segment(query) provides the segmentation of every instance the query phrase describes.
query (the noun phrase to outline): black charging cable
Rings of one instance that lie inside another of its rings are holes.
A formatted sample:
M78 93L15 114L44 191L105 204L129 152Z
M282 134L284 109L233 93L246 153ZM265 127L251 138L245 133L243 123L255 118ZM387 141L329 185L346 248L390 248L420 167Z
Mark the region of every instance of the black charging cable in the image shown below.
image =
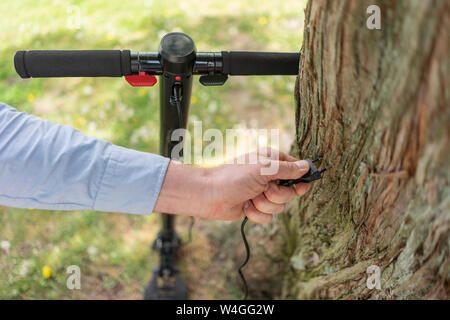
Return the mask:
M181 102L181 96L182 88L180 84L175 84L173 87L173 93L170 100L171 104L176 106L177 110L178 120L178 127L181 128L182 122Z
M314 163L320 160L320 157L314 160L308 159L305 160L309 163L310 169L305 175L298 179L280 180L278 185L287 186L291 186L298 183L309 183L322 178L322 173L327 172L327 168L321 169L323 170L318 170ZM245 260L238 270L240 277L241 277L244 289L244 295L243 300L246 300L248 296L248 287L247 282L242 270L247 264L250 258L250 249L245 233L245 226L249 218L245 217L242 222L241 227L241 233L244 244L246 251L246 256Z
M182 88L180 84L175 84L173 87L173 93L170 100L171 104L176 106L177 110L178 122L178 127L181 128L182 124L181 100L181 96ZM195 223L195 219L192 215L190 218L190 223L188 229L188 236L187 240L182 244L185 245L189 244L192 240L192 233L193 227Z
M246 265L248 262L250 258L250 249L245 233L245 226L248 221L248 217L245 217L241 225L241 234L244 244L246 251L246 256L245 260L241 266L239 267L238 272L242 280L244 288L244 295L243 300L246 300L248 296L248 287L246 279L242 271L242 270Z

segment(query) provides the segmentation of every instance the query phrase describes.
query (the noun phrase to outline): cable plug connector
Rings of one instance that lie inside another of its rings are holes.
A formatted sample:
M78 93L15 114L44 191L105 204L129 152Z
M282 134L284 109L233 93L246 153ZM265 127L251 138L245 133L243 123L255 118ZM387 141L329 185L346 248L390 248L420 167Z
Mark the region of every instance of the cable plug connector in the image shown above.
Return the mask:
M308 159L305 160L309 163L310 168L308 172L303 176L300 178L296 179L280 180L279 185L286 186L291 186L298 183L309 183L322 178L322 173L328 170L327 169L327 168L320 170L314 165L314 163L322 159L318 158L314 160Z

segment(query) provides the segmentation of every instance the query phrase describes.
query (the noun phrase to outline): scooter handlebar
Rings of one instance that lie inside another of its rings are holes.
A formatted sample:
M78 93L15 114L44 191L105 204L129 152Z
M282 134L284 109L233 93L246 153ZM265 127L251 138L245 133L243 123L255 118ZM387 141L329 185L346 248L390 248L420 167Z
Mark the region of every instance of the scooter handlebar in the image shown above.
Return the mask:
M288 53L264 52L229 51L231 52L222 51L223 67L223 73L233 76L242 75L297 75L299 68L299 61L300 57L299 53Z
M138 73L143 71L149 74L159 74L163 72L158 53L146 52L136 52L132 53L128 50L55 50L45 51L37 50L35 51L17 51L14 57L14 63L17 73L23 78L72 77L119 77ZM253 52L241 51L223 51L215 53L196 53L196 60L193 70L193 74L224 74L234 76L263 75L298 75L300 53Z
M61 51L57 50L43 51L37 51L17 51L14 57L14 63L16 71L22 78L39 77L43 78L48 77L119 77L131 74L130 50L67 50Z

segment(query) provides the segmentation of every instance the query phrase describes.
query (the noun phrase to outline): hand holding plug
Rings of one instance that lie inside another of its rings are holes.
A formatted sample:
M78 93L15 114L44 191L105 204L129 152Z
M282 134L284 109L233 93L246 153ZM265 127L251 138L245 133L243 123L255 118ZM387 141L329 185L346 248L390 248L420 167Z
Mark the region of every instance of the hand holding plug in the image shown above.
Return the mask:
M322 178L322 173L326 171L327 169L318 170L314 163L320 160L320 157L314 160L306 159L306 161L309 165L309 169L306 174L299 178L293 179L288 179L280 180L278 184L279 188L286 188L295 185L296 190L305 184L318 180ZM248 220L248 216L246 216L243 221L241 225L241 235L245 246L246 252L246 256L245 260L238 270L238 272L242 280L244 287L244 296L243 300L246 300L248 295L248 286L244 275L242 270L248 262L250 258L250 249L245 233L245 226ZM301 161L296 162L300 165L305 165Z

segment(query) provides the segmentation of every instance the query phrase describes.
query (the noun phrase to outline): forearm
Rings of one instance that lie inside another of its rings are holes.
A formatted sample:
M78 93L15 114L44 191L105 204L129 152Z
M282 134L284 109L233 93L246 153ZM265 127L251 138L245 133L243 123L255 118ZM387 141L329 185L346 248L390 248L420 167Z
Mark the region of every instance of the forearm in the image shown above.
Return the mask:
M205 216L207 211L211 208L208 208L212 184L211 169L201 168L183 164L177 161L171 161L168 167L165 178L160 191L158 199L156 203L154 211L165 213L192 216Z

